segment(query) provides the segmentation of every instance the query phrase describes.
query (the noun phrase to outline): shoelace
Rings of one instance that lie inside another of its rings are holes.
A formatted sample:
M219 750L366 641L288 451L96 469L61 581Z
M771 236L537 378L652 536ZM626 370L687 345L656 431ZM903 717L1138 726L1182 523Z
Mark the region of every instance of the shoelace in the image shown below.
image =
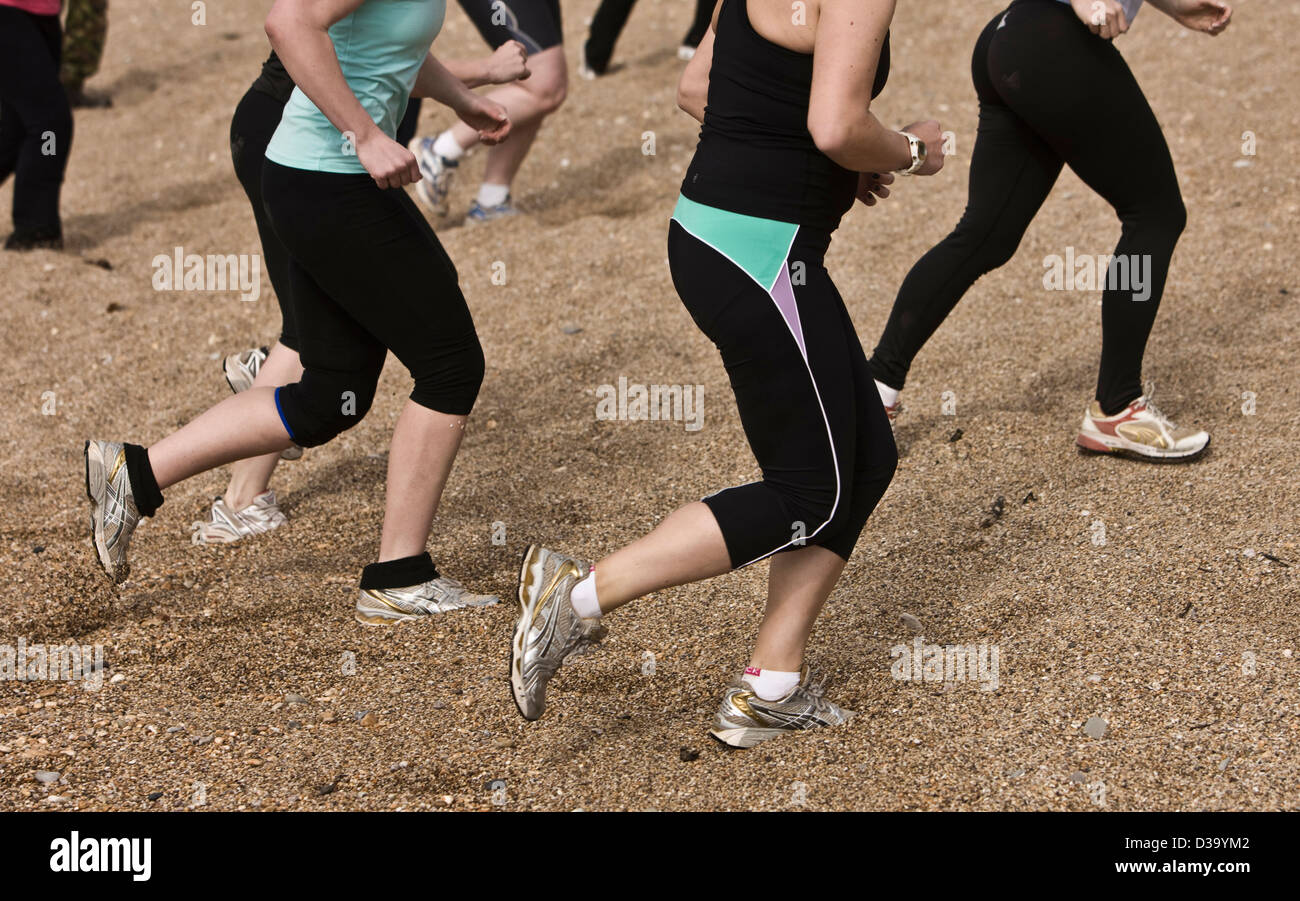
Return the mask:
M1147 397L1144 404L1146 410L1163 426L1172 432L1175 427L1171 420Z
M825 698L825 680L810 672L809 679L806 685L802 686L799 693L809 699L813 704L815 711L820 712L829 709L829 703Z

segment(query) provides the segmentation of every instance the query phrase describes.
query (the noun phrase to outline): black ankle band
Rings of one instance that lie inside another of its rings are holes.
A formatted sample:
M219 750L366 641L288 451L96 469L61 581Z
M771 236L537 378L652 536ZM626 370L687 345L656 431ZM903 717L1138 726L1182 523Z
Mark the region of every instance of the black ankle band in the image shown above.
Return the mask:
M428 552L417 555L368 565L363 570L360 585L361 589L379 589L402 588L419 584L439 577L439 573L434 565Z
M125 443L124 448L127 469L135 505L142 516L152 517L158 508L163 504L164 498L158 486L145 447Z

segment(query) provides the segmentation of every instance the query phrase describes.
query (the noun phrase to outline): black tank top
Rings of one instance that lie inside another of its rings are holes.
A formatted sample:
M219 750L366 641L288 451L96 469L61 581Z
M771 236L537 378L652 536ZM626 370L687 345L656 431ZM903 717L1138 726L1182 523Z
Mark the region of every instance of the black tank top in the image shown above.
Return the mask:
M287 103L294 88L294 83L277 54L273 50L263 65L262 71L251 87L258 91L274 98L281 103Z
M682 194L696 202L734 212L833 231L854 201L859 175L837 164L816 147L807 125L814 57L776 45L759 34L749 21L746 0L723 0L716 29L706 108L697 149L682 186ZM890 49L888 33L881 50L871 97L882 92L889 74Z

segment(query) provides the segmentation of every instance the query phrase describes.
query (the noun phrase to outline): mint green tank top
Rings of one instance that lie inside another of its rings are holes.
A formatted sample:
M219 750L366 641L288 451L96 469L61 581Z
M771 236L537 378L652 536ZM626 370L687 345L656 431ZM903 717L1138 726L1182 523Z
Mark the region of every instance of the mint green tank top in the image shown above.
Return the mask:
M446 0L367 0L353 12L328 29L345 80L374 122L390 137L395 135L420 68L444 21ZM334 173L365 173L353 146L300 89L295 87L265 154L269 160L288 167Z

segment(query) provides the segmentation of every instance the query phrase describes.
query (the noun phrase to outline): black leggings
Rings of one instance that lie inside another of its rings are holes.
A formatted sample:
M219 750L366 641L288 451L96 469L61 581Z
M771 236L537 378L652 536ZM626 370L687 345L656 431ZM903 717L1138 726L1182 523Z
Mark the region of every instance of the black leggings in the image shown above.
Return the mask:
M1142 359L1163 291L1173 251L1187 218L1171 157L1159 125L1132 73L1113 44L1092 34L1068 5L1052 0L1019 0L988 24L974 49L973 76L979 100L979 124L971 161L968 207L954 231L917 262L903 283L884 332L870 362L873 378L901 390L914 357L976 279L1010 260L1028 226L1049 193L1064 163L1115 208L1123 226L1115 257L1143 256L1150 265L1143 291L1109 286L1102 297L1102 347L1096 397L1106 415L1117 413L1142 393Z
M73 122L67 96L59 79L62 35L58 16L38 16L12 6L0 6L0 183L15 174L12 208L12 218L16 236L48 238L62 237L59 200L72 141Z
M285 103L263 92L250 87L239 103L232 118L230 136L232 158L236 175L248 198L254 215L261 244L264 266L273 286L282 316L280 343L295 351L300 350L288 274L290 257L288 251L272 227L263 202L262 180L266 148L281 119Z
M602 0L592 19L588 40L585 45L585 60L597 73L602 73L607 69L617 41L637 0ZM714 0L695 0L695 17L681 44L696 48L702 40L710 24L715 4Z
M868 518L893 478L897 455L890 426L867 368L865 355L845 306L822 261L830 235L802 228L776 251L783 272L769 288L712 244L704 228L691 232L676 218L670 225L668 248L671 273L678 294L699 328L718 347L734 392L743 427L762 474L762 480L716 493L704 499L720 525L733 567L741 567L777 552L818 544L847 560Z
M276 402L290 437L301 446L320 445L359 421L369 409L388 349L406 366L415 383L409 398L420 406L459 417L471 413L484 373L484 358L467 304L460 290L456 271L430 226L403 189L380 190L369 175L328 173L291 168L265 161L262 191L269 220L289 254L288 275L304 373L300 382L277 389Z

